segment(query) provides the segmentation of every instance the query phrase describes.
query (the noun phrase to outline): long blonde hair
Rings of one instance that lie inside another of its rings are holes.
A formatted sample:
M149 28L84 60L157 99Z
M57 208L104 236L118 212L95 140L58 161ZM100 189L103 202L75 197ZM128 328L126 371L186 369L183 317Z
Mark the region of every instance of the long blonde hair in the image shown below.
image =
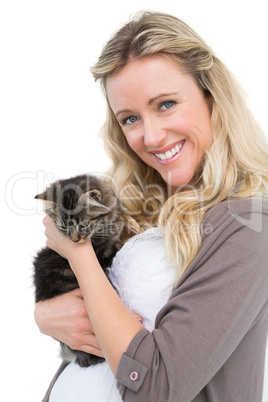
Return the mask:
M268 150L266 138L253 117L245 100L245 95L233 76L207 45L190 27L180 20L170 15L154 12L142 12L137 14L111 38L104 48L97 63L91 70L96 80L100 80L103 91L106 97L108 110L105 124L102 131L106 149L112 160L113 165L110 173L117 184L117 191L123 202L125 216L130 228L129 235L143 231L147 227L158 224L165 229L165 238L168 255L177 268L178 272L177 281L185 271L200 249L202 237L201 226L205 213L212 207L229 197L245 198L250 197L268 197ZM132 60L156 54L160 54L170 58L181 66L188 73L195 78L205 97L209 97L212 105L212 113L211 117L213 137L205 153L203 161L196 175L196 185L192 188L185 188L168 198L166 196L166 185L160 175L138 158L128 145L121 129L110 107L106 91L106 80L116 74Z

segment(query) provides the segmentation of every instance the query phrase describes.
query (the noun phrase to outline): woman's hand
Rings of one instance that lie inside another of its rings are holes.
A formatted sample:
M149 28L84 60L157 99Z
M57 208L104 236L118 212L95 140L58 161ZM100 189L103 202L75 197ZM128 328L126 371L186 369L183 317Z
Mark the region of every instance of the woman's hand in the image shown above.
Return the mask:
M40 332L66 344L75 350L79 350L96 355L97 356L104 357L91 325L80 289L78 288L72 291L53 298L48 300L37 303L35 309L35 320ZM133 314L136 319L142 323L142 318L137 314Z
M47 238L46 245L53 250L63 257L67 259L68 259L68 255L77 244L72 242L69 238L63 235L57 227L55 223L52 218L48 215L47 214L43 220L43 223L45 227L45 235Z
M35 310L35 321L42 333L50 336L59 341L61 341L75 350L79 350L99 356L104 357L92 328L85 306L80 289L79 288L72 291L48 300L37 303Z

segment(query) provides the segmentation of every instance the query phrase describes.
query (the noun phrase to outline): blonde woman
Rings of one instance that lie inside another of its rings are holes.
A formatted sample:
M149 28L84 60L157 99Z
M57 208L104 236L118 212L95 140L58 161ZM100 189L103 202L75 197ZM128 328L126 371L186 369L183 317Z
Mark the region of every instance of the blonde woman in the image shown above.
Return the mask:
M111 176L122 205L122 209L128 229L129 239L118 253L110 270L110 277L119 294L114 291L100 267L90 243L74 244L62 237L49 217L45 218L47 245L68 259L80 285L81 289L38 304L34 315L41 331L78 349L104 356L106 363L83 369L73 363L64 362L52 383L44 401L118 401L223 402L227 401L261 402L268 317L268 247L268 152L265 138L246 105L243 93L230 72L198 35L182 21L165 14L145 12L137 15L110 39L92 70L94 77L99 80L107 100L108 112L103 134L105 145L113 163Z

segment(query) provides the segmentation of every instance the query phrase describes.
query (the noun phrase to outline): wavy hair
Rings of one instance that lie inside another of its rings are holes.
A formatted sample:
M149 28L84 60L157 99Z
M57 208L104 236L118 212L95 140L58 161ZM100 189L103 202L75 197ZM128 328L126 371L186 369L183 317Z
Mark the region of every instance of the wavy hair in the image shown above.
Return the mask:
M215 205L228 198L268 197L268 150L266 138L248 108L245 95L234 77L224 64L215 56L207 44L184 22L170 15L156 12L140 12L132 17L130 21L115 33L105 46L97 62L91 69L95 80L100 80L101 86L107 101L107 118L102 130L106 150L112 161L111 175L116 183L117 191L122 202L125 218L129 225L129 235L140 232L151 226L158 224L164 229L167 255L177 268L176 284L200 249L202 237L202 223L205 213ZM162 55L172 60L193 77L205 96L210 99L212 107L211 121L212 125L212 140L205 152L204 158L195 178L195 185L182 187L172 197L167 197L165 184L159 173L139 159L129 146L109 104L106 88L107 79L116 74L132 60L151 55Z

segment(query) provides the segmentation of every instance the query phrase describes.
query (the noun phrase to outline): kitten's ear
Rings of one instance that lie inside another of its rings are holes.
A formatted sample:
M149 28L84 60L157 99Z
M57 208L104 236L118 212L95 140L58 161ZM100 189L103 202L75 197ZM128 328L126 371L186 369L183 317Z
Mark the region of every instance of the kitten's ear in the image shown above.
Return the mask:
M48 195L47 191L43 191L45 192L36 195L35 198L36 199L42 200L44 204L44 210L48 215L52 217L55 215L56 211L57 204L54 202L48 199L49 198Z
M101 213L106 213L110 212L110 208L107 207L102 204L101 203L101 193L96 189L92 190L91 190L83 194L82 195L79 199L79 203L83 205L83 206L92 207L98 208L98 211Z
M35 199L46 200L47 200L47 191L43 191L45 192L36 195L35 198Z
M101 194L98 190L94 189L87 192L86 192L80 196L79 200L79 204L80 203L84 205L93 205L97 206L101 205L99 203L101 200Z

